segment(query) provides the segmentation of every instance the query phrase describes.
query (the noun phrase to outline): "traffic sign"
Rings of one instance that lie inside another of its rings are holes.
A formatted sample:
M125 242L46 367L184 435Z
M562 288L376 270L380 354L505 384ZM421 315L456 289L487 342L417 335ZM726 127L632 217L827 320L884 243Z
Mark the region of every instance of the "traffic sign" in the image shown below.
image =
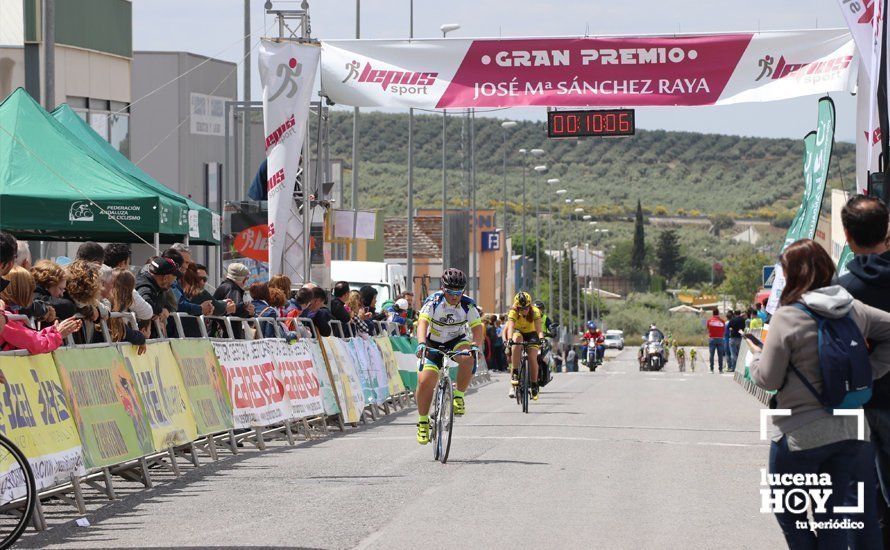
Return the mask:
M767 289L772 288L774 282L775 276L775 265L770 265L768 266L763 266L762 271L762 286Z

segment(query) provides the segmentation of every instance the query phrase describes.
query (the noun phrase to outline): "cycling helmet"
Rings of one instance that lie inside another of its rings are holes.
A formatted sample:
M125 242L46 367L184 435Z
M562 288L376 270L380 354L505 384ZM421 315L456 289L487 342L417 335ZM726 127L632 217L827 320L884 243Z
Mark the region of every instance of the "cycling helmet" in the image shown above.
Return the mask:
M441 283L444 288L451 290L464 290L467 285L467 279L465 275L461 270L454 268L448 268L443 273L441 279Z
M593 321L588 321L587 323L587 327L592 330L596 329L597 326L595 322Z
M543 301L539 300L538 300L534 302L534 306L539 309L542 310L545 308L545 305Z
M531 296L527 292L521 291L515 295L513 303L514 307L518 307L522 308L530 306L532 301Z

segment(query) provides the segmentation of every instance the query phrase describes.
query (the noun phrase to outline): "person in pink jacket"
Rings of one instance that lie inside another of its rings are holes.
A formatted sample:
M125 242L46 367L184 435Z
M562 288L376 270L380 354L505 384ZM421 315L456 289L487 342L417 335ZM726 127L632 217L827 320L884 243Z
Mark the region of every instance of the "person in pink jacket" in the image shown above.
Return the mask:
M79 329L81 325L81 319L70 318L38 331L31 329L22 322L6 318L6 316L19 308L28 308L32 303L36 284L31 274L26 270L20 267L15 267L6 274L2 290L0 294L0 305L5 322L0 334L0 350L5 351L24 349L33 354L47 353L53 351L62 345L64 338Z

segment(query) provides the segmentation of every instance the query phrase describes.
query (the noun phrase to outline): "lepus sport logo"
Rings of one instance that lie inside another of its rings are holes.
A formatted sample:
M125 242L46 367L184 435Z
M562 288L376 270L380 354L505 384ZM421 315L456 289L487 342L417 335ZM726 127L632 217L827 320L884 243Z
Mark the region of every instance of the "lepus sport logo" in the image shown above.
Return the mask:
M90 222L94 221L94 214L89 202L85 201L78 201L71 204L69 212L69 221L74 222Z
M290 58L288 62L279 64L276 69L276 76L282 80L278 89L269 96L268 101L274 101L283 94L287 98L291 98L296 94L299 89L297 82L298 77L302 74L302 65L294 58Z

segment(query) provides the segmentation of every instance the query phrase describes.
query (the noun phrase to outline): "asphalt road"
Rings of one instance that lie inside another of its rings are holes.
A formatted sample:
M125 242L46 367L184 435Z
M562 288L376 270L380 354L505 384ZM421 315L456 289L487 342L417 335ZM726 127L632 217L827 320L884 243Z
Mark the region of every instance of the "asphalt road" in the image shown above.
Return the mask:
M759 513L759 470L767 464L768 446L758 438L759 403L742 391L728 375L676 372L675 362L663 373L638 373L634 350L628 349L596 372L558 374L526 416L509 398L504 375L468 395L468 415L456 423L450 461L446 466L433 461L431 448L418 446L414 439L416 413L412 409L330 438L290 446L274 445L264 453L250 451L189 471L180 478L161 481L154 489L122 488L120 501L110 503L95 496L90 499L89 527L75 526L68 506L48 506L51 530L22 539L21 547L78 548L187 547L222 548L259 547L366 548L406 549L421 546L444 548L782 548L784 543L774 517Z

